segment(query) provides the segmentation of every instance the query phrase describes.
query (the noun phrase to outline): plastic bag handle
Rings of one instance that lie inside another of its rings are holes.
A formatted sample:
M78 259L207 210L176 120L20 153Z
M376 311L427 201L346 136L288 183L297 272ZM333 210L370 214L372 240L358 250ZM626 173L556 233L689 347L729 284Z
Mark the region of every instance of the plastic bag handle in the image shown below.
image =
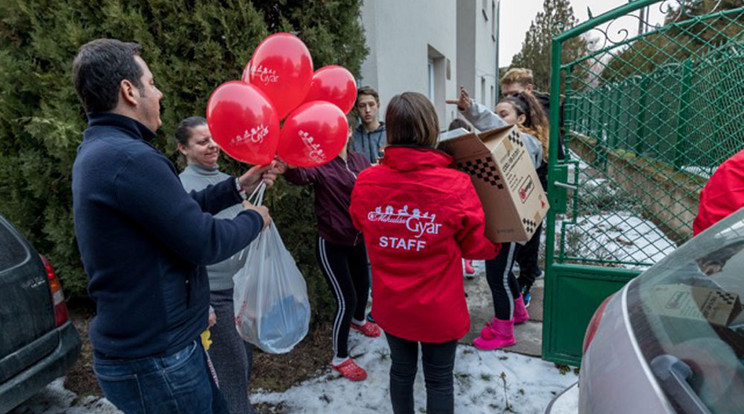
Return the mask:
M262 205L266 188L266 183L262 180L247 199L249 202L255 206L259 206Z

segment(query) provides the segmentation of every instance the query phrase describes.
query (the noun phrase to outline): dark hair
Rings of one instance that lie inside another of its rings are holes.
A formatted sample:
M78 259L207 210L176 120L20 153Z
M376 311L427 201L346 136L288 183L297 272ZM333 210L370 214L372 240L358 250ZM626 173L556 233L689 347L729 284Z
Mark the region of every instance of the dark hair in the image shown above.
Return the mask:
M371 87L369 86L361 86L357 91L357 102L355 103L358 103L359 97L362 95L366 95L373 96L377 104L379 105L379 96L377 91Z
M207 120L203 117L197 116L192 116L184 119L180 121L176 129L175 134L175 140L180 144L184 146L188 146L188 142L191 136L192 129L198 126L205 125L207 124Z
M519 115L525 115L526 119L524 123L524 127L535 129L538 127L548 126L547 118L543 110L541 105L534 96L529 92L525 91L504 98L501 102L508 102L512 104Z
M428 147L434 147L438 136L438 118L434 106L424 95L414 92L406 92L393 97L387 107L385 119L386 125L387 142L391 145L410 145Z
M472 127L466 122L460 118L456 118L449 124L448 131L454 130L455 129L462 128L468 131L472 131Z
M532 93L525 91L517 94L505 97L499 102L507 102L513 106L518 115L525 115L525 122L521 125L521 130L534 136L540 141L543 151L543 159L547 161L548 155L549 131L547 118L542 106L537 100Z
M134 85L144 94L144 86L139 80L144 73L133 57L139 55L142 48L138 43L127 43L114 39L96 39L81 46L73 62L73 81L76 92L86 112L109 112L117 106L118 96L121 81L126 79Z

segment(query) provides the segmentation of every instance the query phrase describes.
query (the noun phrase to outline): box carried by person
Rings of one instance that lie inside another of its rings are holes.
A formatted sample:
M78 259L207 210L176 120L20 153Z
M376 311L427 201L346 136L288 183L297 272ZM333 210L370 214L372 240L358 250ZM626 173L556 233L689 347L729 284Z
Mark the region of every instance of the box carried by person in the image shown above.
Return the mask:
M549 204L518 128L514 126L509 126L478 133L461 133L466 131L455 130L441 136L438 148L455 157L456 168L468 174L482 203L486 218L486 236L495 243L510 242L525 242L529 240L547 213Z

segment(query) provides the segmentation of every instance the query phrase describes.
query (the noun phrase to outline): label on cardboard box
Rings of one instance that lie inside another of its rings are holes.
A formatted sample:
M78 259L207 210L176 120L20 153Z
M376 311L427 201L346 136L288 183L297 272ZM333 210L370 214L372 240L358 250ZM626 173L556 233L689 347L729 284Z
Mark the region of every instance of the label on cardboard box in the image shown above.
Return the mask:
M742 308L738 295L733 293L720 290L682 284L657 285L650 289L651 301L649 301L657 313L661 315L697 320L706 320L714 325L725 327L741 312Z
M438 148L448 153L454 157L458 169L469 174L483 206L486 217L486 235L492 242L525 242L529 240L547 213L549 206L547 198L540 184L536 172L518 128L513 125L483 132L479 134L470 133L444 137L440 140Z

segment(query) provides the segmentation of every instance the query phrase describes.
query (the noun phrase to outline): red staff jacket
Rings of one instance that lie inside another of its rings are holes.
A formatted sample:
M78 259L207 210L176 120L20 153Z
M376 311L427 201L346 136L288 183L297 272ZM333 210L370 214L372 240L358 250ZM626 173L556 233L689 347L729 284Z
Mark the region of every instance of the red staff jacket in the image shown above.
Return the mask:
M744 206L744 151L740 151L719 166L701 192L698 210L698 214L693 223L693 233L696 235L719 221Z
M373 304L372 313L375 320L387 333L409 340L438 343L462 338L469 330L470 324L463 286L462 259L489 259L494 257L499 249L484 236L485 226L484 212L469 177L464 173L446 167L452 163L451 156L435 150L392 146L386 149L381 165L364 170L358 178L351 197L350 215L355 226L363 233L372 269Z

